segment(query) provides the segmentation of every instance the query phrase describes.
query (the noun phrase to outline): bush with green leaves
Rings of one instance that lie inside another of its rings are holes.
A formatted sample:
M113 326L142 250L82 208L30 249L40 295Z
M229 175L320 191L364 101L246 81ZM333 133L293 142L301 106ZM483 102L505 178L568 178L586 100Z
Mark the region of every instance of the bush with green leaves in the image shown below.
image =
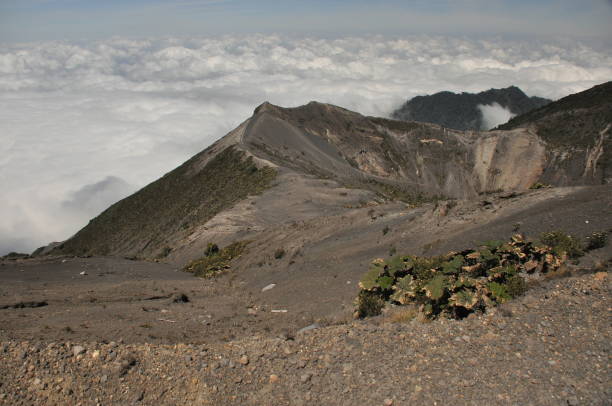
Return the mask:
M476 249L454 252L441 256L429 257L409 256L396 256L387 261L379 258L372 261L368 271L361 279L359 285L361 290L357 300L357 313L359 317L366 317L380 313L385 302L400 305L416 304L427 317L447 316L453 318L463 318L475 311L485 311L488 307L503 303L524 293L526 289L525 276L531 277L557 270L569 256L557 245L553 246L539 242L529 241L517 234L508 242L490 241L481 245Z
M220 250L216 244L209 243L206 249L203 257L193 261L186 265L183 269L184 271L194 273L195 276L210 278L215 276L230 268L230 262L242 254L250 241L237 241Z
M576 258L585 254L581 243L579 239L563 232L564 231L555 230L557 231L546 232L541 234L540 237L541 242L552 248L555 253L559 255L565 253L571 258Z

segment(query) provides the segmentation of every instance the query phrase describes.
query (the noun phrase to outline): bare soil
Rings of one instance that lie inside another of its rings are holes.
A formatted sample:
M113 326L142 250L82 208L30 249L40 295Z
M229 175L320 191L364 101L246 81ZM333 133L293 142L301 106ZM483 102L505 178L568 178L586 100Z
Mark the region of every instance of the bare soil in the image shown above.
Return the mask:
M337 187L337 194L316 194L322 180L311 180L307 185L288 181L257 198L257 204L240 203L221 220L216 231L228 226L233 239L245 229L243 237L251 240L247 251L216 279L200 279L180 271L178 265L101 257L60 257L5 261L0 266L0 404L200 404L412 404L416 403L499 404L610 404L610 303L608 274L580 274L596 267L605 272L612 256L610 245L589 254L576 268L574 277L550 281L502 309L464 321L390 323L390 315L364 321L352 321L357 283L372 258L389 256L391 252L433 255L470 246L489 239L505 239L517 230L533 237L544 231L561 229L583 237L595 231L612 230L612 186L543 189L534 191L485 195L475 201L442 201L413 208L401 203L378 204L362 191ZM283 206L293 199L296 217L287 222L275 217L275 206L284 195ZM231 227L233 221L249 221L241 214L257 210L255 217L270 222L250 229ZM86 352L74 356L74 346L82 346ZM317 327L309 332L297 332L306 326ZM281 248L285 253L278 259L275 254Z

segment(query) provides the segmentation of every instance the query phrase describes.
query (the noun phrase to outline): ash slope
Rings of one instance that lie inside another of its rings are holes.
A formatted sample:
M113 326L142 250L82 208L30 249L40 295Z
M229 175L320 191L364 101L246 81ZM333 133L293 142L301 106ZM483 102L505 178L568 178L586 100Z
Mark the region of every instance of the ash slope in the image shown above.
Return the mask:
M476 94L463 92L459 94L447 91L425 96L418 96L409 100L392 113L392 117L399 120L429 122L459 130L482 130L484 123L482 115L478 108L479 105L489 105L496 103L509 110L516 115L524 114L534 109L547 105L551 100L538 97L527 97L519 87L512 86L504 89L491 89Z
M335 106L313 102L297 108L283 108L266 103L259 106L251 117L234 130L175 170L111 207L53 252L66 254L134 256L146 258L161 258L171 253L169 260L180 264L194 258L209 241L229 242L241 239L257 239L260 232L277 226L335 214L351 214L355 208L395 201L418 205L429 200L442 198L471 199L483 193L526 189L539 181L558 186L603 184L608 182L609 130L612 93L609 86L599 91L598 102L588 107L565 100L549 105L536 122L525 121L511 129L479 133L454 131L433 124L396 121L364 116ZM550 129L537 123L554 120L545 111L552 111L552 117L579 114L589 126L572 128L576 142L556 143ZM575 96L578 101L589 97Z

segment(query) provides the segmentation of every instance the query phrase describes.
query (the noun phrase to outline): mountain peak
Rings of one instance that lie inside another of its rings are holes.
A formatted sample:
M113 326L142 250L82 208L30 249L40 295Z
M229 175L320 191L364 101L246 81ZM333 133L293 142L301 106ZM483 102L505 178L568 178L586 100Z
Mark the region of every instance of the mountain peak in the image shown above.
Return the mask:
M274 105L267 101L265 101L257 107L255 108L254 113L255 114L276 110L280 108L279 106Z
M392 117L399 120L429 122L459 130L468 130L477 131L490 128L487 124L490 120L486 120L479 106L498 104L514 115L523 114L547 104L550 100L537 97L529 97L519 88L515 86L510 86L505 88L497 89L493 88L479 93L456 93L445 91L431 95L414 97L392 113Z
M56 248L54 253L76 255L118 255L163 258L171 251L178 262L192 259L212 241L228 243L252 237L257 229L264 229L271 222L301 221L314 214L399 200L415 206L439 196L465 200L495 191L524 190L537 183L563 186L610 183L610 175L606 165L611 161L607 140L610 114L609 85L550 104L528 120L516 120L517 128L486 133L464 133L425 123L396 121L366 116L329 104L313 102L298 107L284 108L265 102L255 109L255 116L173 171L106 210L73 237ZM594 92L601 103L590 109L575 109L592 102ZM228 238L227 228L238 230ZM568 151L566 145L577 146Z

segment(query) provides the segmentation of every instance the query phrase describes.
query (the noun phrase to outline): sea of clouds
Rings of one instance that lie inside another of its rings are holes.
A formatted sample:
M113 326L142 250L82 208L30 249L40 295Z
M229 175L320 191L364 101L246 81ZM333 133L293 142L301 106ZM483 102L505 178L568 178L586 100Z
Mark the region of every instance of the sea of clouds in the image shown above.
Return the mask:
M139 40L117 38L94 42L41 42L0 46L0 255L13 251L29 251L48 242L66 239L108 206L169 171L250 117L254 108L266 100L282 106L296 106L314 100L336 104L365 114L386 116L408 98L444 90L476 92L515 84L528 94L556 99L609 80L612 76L612 55L577 42L541 43L532 41L478 40L422 36L393 39L384 38L302 39L258 35L210 38ZM497 121L505 119L504 112L493 106L482 110Z

